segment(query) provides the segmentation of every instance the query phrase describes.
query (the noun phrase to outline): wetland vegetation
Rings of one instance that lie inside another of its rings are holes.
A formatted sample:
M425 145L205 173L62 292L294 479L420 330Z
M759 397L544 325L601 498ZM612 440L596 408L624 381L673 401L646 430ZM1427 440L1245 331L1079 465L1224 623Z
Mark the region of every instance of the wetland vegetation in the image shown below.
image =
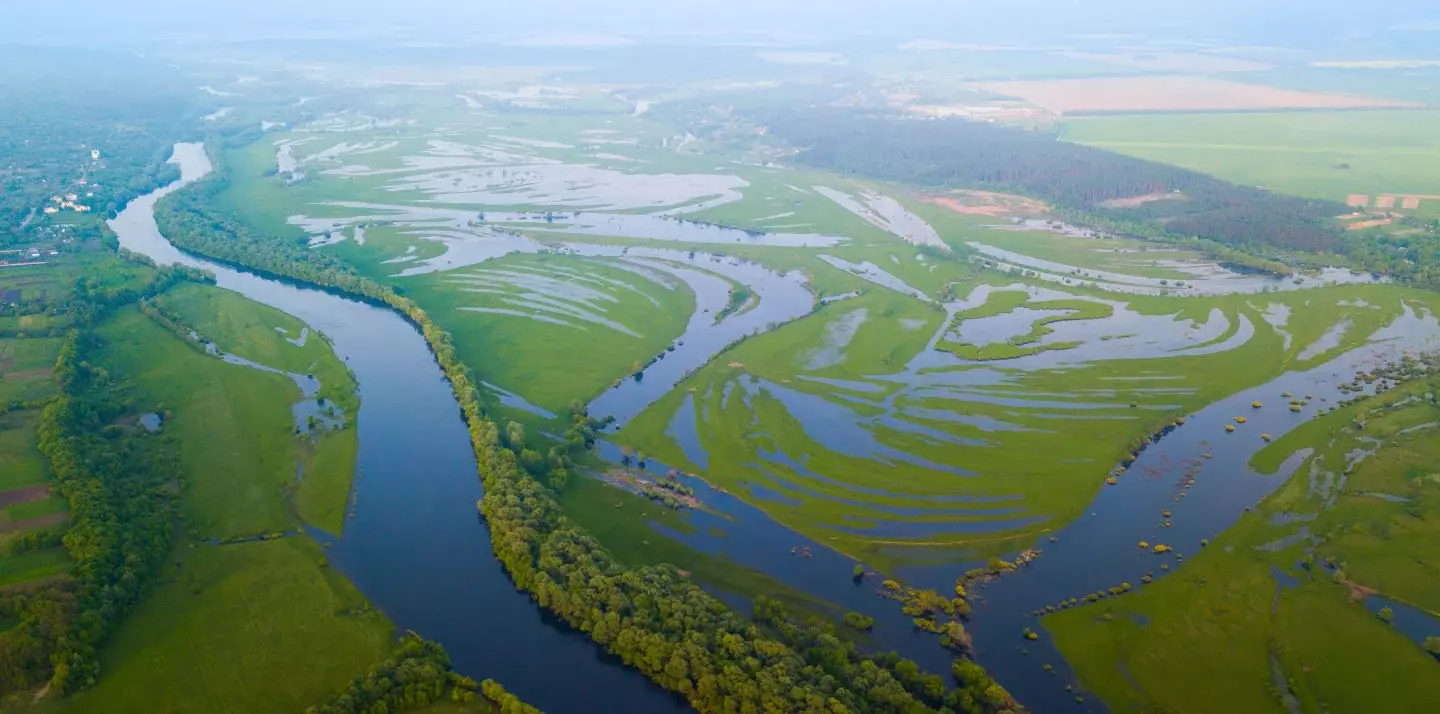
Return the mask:
M0 402L0 691L7 711L310 711L315 712L700 712L1417 711L1433 699L1440 606L1431 558L1440 330L1434 207L1419 157L1391 175L1385 158L1423 149L1425 107L1320 112L1337 89L1245 89L1306 106L1306 112L1074 116L1027 98L1037 84L1143 87L1148 70L1101 53L1084 60L1035 49L1001 72L961 47L759 54L764 82L697 76L632 86L544 67L468 70L435 47L404 50L409 66L251 58L247 76L204 52L175 49L142 98L102 110L0 73L0 90L32 98L1 131ZM143 54L97 74L138 77ZM103 203L103 211L75 211L70 188ZM319 58L351 42L338 40L293 55ZM1393 95L1346 100L1389 108Z

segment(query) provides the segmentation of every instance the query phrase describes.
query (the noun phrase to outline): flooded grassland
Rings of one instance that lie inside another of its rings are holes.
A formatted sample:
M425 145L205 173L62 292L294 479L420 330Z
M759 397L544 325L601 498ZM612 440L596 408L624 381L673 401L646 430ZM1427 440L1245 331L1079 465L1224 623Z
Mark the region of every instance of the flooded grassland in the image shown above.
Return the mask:
M1046 681L1039 663L1004 656L1043 605L1127 582L1141 590L1144 562L1117 558L1116 569L1088 573L1072 564L1125 544L1127 559L1171 519L1145 504L1200 472L1223 451L1243 483L1247 455L1332 409L1341 391L1287 404L1276 386L1349 379L1362 358L1381 362L1427 346L1435 331L1431 296L1341 271L1296 280L1242 275L1193 253L1040 225L965 214L893 187L744 162L627 111L579 117L492 116L454 97L425 114L372 122L340 115L265 137L224 157L234 176L222 200L253 222L336 255L415 300L452 334L461 356L488 386L495 413L524 425L537 444L565 430L572 401L617 421L596 473L621 463L651 474L574 482L560 490L567 510L622 557L700 559L677 544L742 565L696 573L708 586L743 597L756 582L735 572L764 573L807 597L877 617L876 640L946 667L935 638L916 637L896 606L846 577L854 562L943 592L975 562L1037 548L1045 553L1018 575L1040 581L1030 607L1002 606L982 587L973 592L975 651L1027 703L1066 697L1063 659ZM1237 491L1253 499L1193 503L1189 540L1212 539L1284 478L1282 473ZM678 478L698 501L675 510L642 487ZM1008 574L987 589L1009 593Z

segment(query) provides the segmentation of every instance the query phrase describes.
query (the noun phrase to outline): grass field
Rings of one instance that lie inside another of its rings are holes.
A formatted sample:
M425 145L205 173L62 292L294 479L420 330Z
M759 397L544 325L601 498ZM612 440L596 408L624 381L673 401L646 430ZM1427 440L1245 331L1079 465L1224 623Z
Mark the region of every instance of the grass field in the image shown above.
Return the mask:
M1047 616L1043 622L1083 681L1116 711L1211 712L1215 711L1286 712L1281 690L1303 711L1426 711L1440 696L1435 660L1413 638L1440 633L1440 594L1434 575L1435 512L1440 506L1440 484L1427 474L1437 455L1432 427L1440 411L1428 397L1436 385L1418 382L1319 418L1286 435L1255 457L1264 470L1304 447L1315 451L1293 478L1175 574L1125 596ZM1432 613L1432 632L1401 633L1355 600L1359 594L1372 591ZM1334 479L1349 463L1356 464L1347 481ZM1282 515L1312 519L1304 522L1282 519ZM1357 462L1355 455L1375 451ZM1313 540L1292 536L1309 533Z
M477 266L396 281L452 335L457 349L480 379L516 393L542 408L559 414L574 399L589 400L674 342L684 330L695 305L694 296L684 283L669 280L669 287L626 270L619 261L552 255L514 255Z
M684 534L695 528L677 512L624 490L613 487L595 478L576 478L562 493L560 503L568 516L588 533L601 540L612 555L627 566L670 564L689 572L695 581L711 589L747 598L762 595L783 601L791 611L833 620L837 614L833 608L764 574L691 549L656 531L653 527L657 522Z
M971 220L978 224L975 228L954 232L956 237L1028 256L1085 270L1102 271L1149 278L1185 281L1194 277L1174 267L1175 263L1204 260L1204 256L1195 252L1145 241L1121 238L1096 239L1066 235L1051 231L985 229L984 225L996 225L998 219Z
M1432 106L1440 105L1440 67L1326 67L1289 65L1272 69L1246 73L1237 77L1243 81L1303 91L1367 96L1422 103Z
M1065 139L1154 161L1182 166L1246 185L1258 185L1284 192L1343 201L1350 195L1404 194L1440 195L1440 111L1418 110L1386 111L1118 116L1068 119L1065 123ZM1440 201L1424 201L1420 208L1427 213L1440 213Z
M157 304L181 317L181 321L223 351L287 372L314 376L321 384L319 396L336 403L351 417L358 406L355 380L324 339L295 318L275 309L247 299L238 293L196 284L182 284L156 299ZM297 345L302 333L307 333L303 345Z
M221 538L284 530L293 525L284 496L294 485L297 461L308 456L306 473L345 476L316 478L316 485L326 485L328 493L313 493L299 502L301 516L320 527L340 530L357 448L354 427L323 436L314 452L295 435L289 406L301 398L295 384L286 377L226 363L198 352L133 308L119 311L99 332L108 341L106 352L115 372L133 380L144 399L145 408L171 414L164 428L176 438L187 479L182 511L201 535ZM248 335L247 341L220 345L245 357L247 349L279 338L271 320L264 323L239 323L235 333ZM329 362L316 372L334 374L333 382L348 374L322 342L306 343L313 355L293 358L304 364ZM219 319L198 314L196 327L212 326ZM272 346L256 349L256 355L282 349ZM190 304L209 305L210 301L196 297ZM264 313L259 305L248 309ZM286 349L296 349L280 340Z
M61 338L56 337L0 338L0 405L43 400L53 393L54 387L50 380L50 374L59 349Z
M248 713L298 711L325 700L386 655L389 650L393 628L379 612L363 610L363 599L342 575L318 564L324 558L321 548L304 536L273 541L221 546L199 546L168 567L159 584L136 611L126 619L101 655L102 677L97 686L83 694L51 703L40 711L73 712L132 712L136 711Z
M87 251L42 257L43 264L0 267L0 295L8 302L19 302L47 298L61 298L74 291L77 278L84 277L92 288L102 289L137 285L153 273L151 268L130 263L113 254L87 245Z
M393 626L339 573L330 568L321 547L305 535L218 546L213 539L293 530L300 524L286 496L294 484L296 463L312 445L294 436L290 405L299 398L297 387L286 377L226 363L201 353L131 306L115 312L97 330L105 345L97 361L133 388L137 406L166 412L163 432L179 451L183 482L181 536L153 590L119 628L100 655L103 675L96 687L76 697L43 700L33 709L44 712L253 712L298 711L325 700L386 655L392 646ZM276 326L295 336L301 326L292 319L211 286L188 286L161 298L229 352L330 376L335 384L354 384L323 341L313 338L303 348L285 343ZM324 514L339 523L354 466L355 447L345 446L340 433L319 441L312 462L345 461L345 482L329 484L323 499ZM307 519L322 506L308 503L302 490L297 511Z
M358 449L358 434L354 424L359 407L356 381L322 336L315 334L293 317L230 292L199 285L183 285L156 299L157 303L227 353L294 374L313 375L321 384L318 397L336 406L346 416L341 430L323 430L312 441L300 440L295 446L305 473L296 492L296 505L306 522L338 535L344 526L344 510L353 478ZM306 335L303 345L296 345L302 334Z
M43 454L38 451L36 430L40 414L38 409L0 414L0 492L46 482L46 466Z
M68 552L61 547L16 554L6 554L0 557L0 587L8 586L63 574L67 572L72 562Z

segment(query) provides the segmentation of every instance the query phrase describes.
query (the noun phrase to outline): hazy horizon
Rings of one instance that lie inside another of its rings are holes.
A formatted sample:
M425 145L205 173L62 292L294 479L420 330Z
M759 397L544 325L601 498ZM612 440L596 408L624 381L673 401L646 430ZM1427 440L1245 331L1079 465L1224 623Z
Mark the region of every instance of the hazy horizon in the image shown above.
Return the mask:
M1173 38L1279 46L1322 47L1334 40L1370 40L1401 53L1423 53L1440 39L1440 8L1421 0L1388 2L1385 13L1355 13L1353 5L1335 0L1216 1L1118 0L1080 5L1060 0L962 1L943 3L926 0L734 0L722 3L693 0L639 0L603 6L581 0L533 0L524 3L466 2L459 0L414 0L401 4L368 0L310 0L303 2L220 0L202 4L178 0L155 0L138 7L99 0L75 0L59 15L53 4L24 0L0 5L0 40L103 46L140 44L162 40L334 39L391 36L410 42L512 42L530 39L605 46L661 35L758 35L794 42L836 40L866 35L970 42L1051 43L1060 40L1094 41L1108 34L1115 41Z

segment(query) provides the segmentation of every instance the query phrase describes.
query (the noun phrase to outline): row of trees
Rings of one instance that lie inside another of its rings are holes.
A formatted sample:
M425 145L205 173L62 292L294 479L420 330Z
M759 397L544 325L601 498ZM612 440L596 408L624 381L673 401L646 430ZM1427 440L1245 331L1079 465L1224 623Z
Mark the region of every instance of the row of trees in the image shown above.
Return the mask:
M453 671L449 657L439 644L426 640L412 632L406 635L391 656L374 667L363 677L355 679L331 700L307 709L305 714L386 714L422 708L448 698L456 702L474 702L478 692L504 714L539 714L538 710L525 704L491 680L486 680L482 685Z
M95 648L135 604L169 548L173 492L168 485L179 470L163 438L110 427L116 418L133 410L125 386L90 360L99 343L90 328L116 308L163 292L182 280L210 280L208 275L186 268L156 268L152 262L131 254L94 261L92 271L42 300L24 302L11 309L13 315L47 315L64 337L52 373L59 394L49 399L13 405L22 408L42 408L37 429L37 447L46 458L57 491L69 502L69 527L63 532L47 530L17 535L8 542L11 553L64 545L74 562L70 578L0 594L0 616L14 623L0 634L0 695L30 689L49 681L55 692L69 693L93 684L99 671Z
M61 540L75 563L64 602L74 601L73 616L60 628L46 625L42 634L54 638L47 662L34 664L33 672L48 671L52 688L65 695L93 685L100 673L96 649L124 616L139 603L147 584L162 563L170 547L175 504L171 482L180 477L179 465L166 437L106 428L117 418L133 410L124 385L88 360L100 343L88 327L114 308L164 291L176 282L196 275L190 269L154 269L151 279L140 285L98 289L77 285L72 310L76 323L63 342L53 371L60 392L44 409L37 429L39 450L47 457L52 477L70 507L70 526ZM0 683L8 692L33 686L32 676Z
M477 382L458 356L449 337L418 305L387 287L359 276L326 254L309 251L301 241L265 237L232 217L212 213L206 199L224 188L224 167L213 178L162 201L157 221L178 246L217 259L355 294L390 305L417 325L430 344L459 401L480 466L485 494L479 506L490 529L495 553L517 584L540 604L661 685L685 696L698 711L928 712L953 710L950 702L934 696L933 687L901 673L900 659L865 659L855 653L832 651L820 646L805 652L765 634L756 624L734 613L669 565L627 568L612 559L600 544L568 520L550 492L520 466L520 460L482 406ZM957 699L967 713L1004 711L985 702ZM587 422L570 436L575 444L589 443Z
M1191 170L1142 160L1095 148L1059 141L1050 134L961 120L918 121L841 109L772 111L753 117L778 137L803 149L793 159L801 164L847 173L945 188L981 188L1018 191L1064 207L1152 226L1169 236L1200 236L1227 244L1315 252L1340 250L1345 236L1332 220L1347 209L1334 202L1288 196L1229 183ZM1106 202L1143 196L1174 196L1122 208Z

